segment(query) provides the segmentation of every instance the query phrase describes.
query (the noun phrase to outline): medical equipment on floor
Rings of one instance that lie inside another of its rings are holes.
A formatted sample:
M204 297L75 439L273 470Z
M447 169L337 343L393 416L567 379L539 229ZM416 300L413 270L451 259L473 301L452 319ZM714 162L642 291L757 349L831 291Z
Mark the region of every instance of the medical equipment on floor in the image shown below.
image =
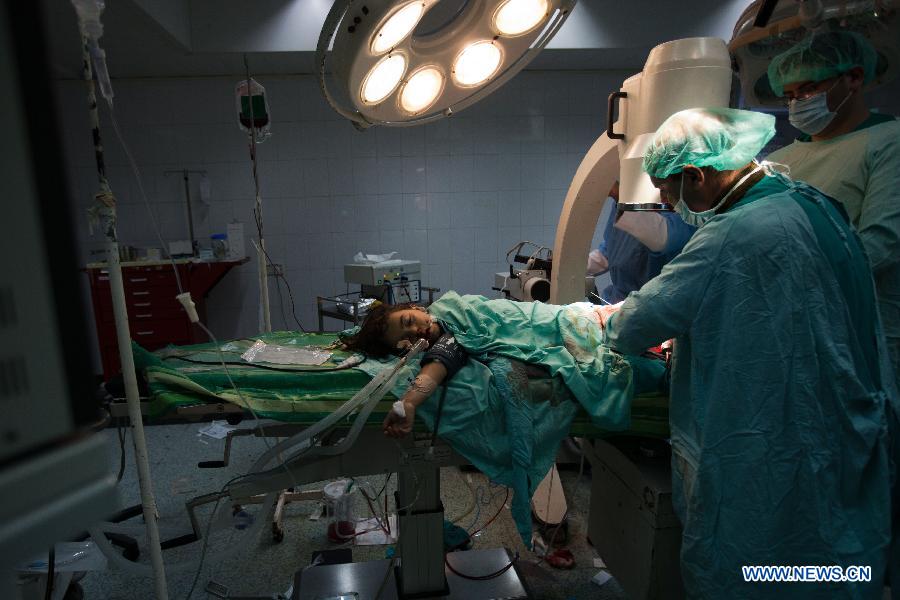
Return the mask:
M878 54L874 78L865 87L866 92L896 78L900 70L900 15L895 4L887 0L863 0L852 2L829 0L782 0L776 3L771 0L755 0L739 17L728 45L735 60L737 73L740 77L743 96L748 105L756 107L785 107L785 100L774 93L769 82L767 70L772 59L809 36L819 32L848 31L863 35L872 45Z
M507 253L507 260L509 264L508 273L496 273L493 290L502 294L506 298L526 302L536 301L547 302L550 298L550 277L552 270L552 252L550 248L532 243L524 240L512 247ZM531 255L521 254L523 247L532 246L536 248ZM523 264L525 268L516 268L513 263Z
M560 29L575 5L576 0L477 0L466 2L375 0L360 6L351 0L335 0L322 28L316 50L316 62L320 87L329 105L361 130L373 125L404 126L428 123L456 113L481 100L508 81L531 61Z
M352 539L356 529L356 521L353 503L354 497L352 493L353 480L339 479L323 486L327 524L327 536L330 541L337 543L344 542Z
M630 598L683 598L684 594L678 558L680 552L682 529L672 504L671 448L665 440L622 436L605 439L580 439L580 448L592 466L590 505L587 536Z

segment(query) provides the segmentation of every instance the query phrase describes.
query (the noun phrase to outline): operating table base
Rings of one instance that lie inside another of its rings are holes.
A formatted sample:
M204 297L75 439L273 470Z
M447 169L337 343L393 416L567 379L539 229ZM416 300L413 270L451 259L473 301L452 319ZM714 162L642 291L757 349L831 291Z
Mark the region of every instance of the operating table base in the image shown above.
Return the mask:
M678 600L685 597L680 572L681 525L672 507L670 452L668 445L660 440L621 436L604 440L586 441L581 445L592 466L592 483L588 534L595 548L630 598L637 600Z
M388 578L381 596L381 600L400 600L394 569L390 564L390 559L365 562L317 566L298 571L295 577L293 600L316 598L340 600L375 600L386 574ZM447 567L446 572L449 594L435 597L450 600L475 600L491 598L500 598L512 600L527 599L528 594L514 566L495 578L483 581L466 579L458 576ZM511 559L507 551L501 548L449 553L446 558L457 571L473 576L495 572L508 565Z

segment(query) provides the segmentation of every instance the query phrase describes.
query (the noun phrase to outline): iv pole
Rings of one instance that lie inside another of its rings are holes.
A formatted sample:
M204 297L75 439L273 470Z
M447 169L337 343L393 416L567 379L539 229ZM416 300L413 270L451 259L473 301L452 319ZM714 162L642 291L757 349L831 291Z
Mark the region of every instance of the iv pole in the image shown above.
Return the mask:
M164 171L164 175L176 174L180 174L183 178L188 221L188 226L191 248L191 256L198 256L198 246L194 231L193 220L193 213L190 189L190 174L207 175L207 170L200 170L182 169L180 170L170 170Z
M256 150L257 143L256 136L256 129L253 105L253 95L248 61L245 53L244 60L246 72L246 80L248 103L250 114L250 154L255 191L254 218L257 230L259 243L257 247L260 297L260 327L265 332L272 332L269 299L267 257L263 232L262 206L257 169Z
M114 313L119 353L126 394L129 417L133 431L133 438L143 512L154 576L155 595L157 600L168 600L168 594L158 528L158 513L153 494L145 435L144 436L139 394L132 352L127 311L117 236L115 199L106 177L97 101L91 62L91 39L82 32L83 77L87 87L90 118L100 190L95 197L96 203L90 210L91 215L99 218L106 238L107 261Z

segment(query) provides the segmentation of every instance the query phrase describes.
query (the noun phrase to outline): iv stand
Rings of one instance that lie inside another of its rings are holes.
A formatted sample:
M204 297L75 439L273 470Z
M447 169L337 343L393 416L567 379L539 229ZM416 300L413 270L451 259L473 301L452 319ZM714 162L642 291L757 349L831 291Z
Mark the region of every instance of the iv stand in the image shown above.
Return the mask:
M168 600L168 594L158 528L158 512L153 494L147 448L140 408L140 400L132 351L116 227L116 202L106 177L98 109L92 69L89 38L82 33L83 76L87 87L90 118L92 129L100 192L95 195L96 203L90 210L91 215L99 218L106 237L107 260L119 353L133 438L142 506L153 570L155 595L157 600Z
M259 243L256 247L258 258L260 302L260 328L265 332L271 332L271 322L268 283L268 257L265 247L265 242L263 234L262 205L257 169L256 150L257 145L255 121L253 110L253 97L249 65L245 53L244 60L246 72L246 82L250 115L250 153L255 191L254 220L257 228Z
M208 173L204 170L195 170L184 169L180 170L172 170L164 171L164 175L175 174L181 174L183 177L187 210L188 224L191 247L191 256L197 256L198 252L193 223L192 207L190 189L190 174L196 174L205 175Z

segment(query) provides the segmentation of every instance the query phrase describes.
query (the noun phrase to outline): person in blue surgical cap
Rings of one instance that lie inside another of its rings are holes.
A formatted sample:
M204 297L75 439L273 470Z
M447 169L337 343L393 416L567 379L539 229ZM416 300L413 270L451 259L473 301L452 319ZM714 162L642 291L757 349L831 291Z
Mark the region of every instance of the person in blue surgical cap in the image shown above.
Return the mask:
M636 353L674 337L670 408L674 504L683 526L681 564L688 598L881 598L890 542L889 443L885 409L895 393L876 305L874 285L862 246L839 203L804 183L794 182L753 159L774 134L773 116L726 108L695 108L673 114L656 132L642 163L654 184L687 222L700 227L680 254L606 319L605 343L620 353ZM753 583L745 580L742 565L872 567L870 582L818 583Z
M614 203L604 229L604 237L598 248L589 254L587 271L588 275L598 275L608 272L610 276L610 283L590 297L594 303L614 304L620 302L631 292L638 289L661 271L662 267L678 254L690 238L696 228L686 224L677 214L670 212L645 212L623 211L618 208L618 181L610 191L609 199Z

